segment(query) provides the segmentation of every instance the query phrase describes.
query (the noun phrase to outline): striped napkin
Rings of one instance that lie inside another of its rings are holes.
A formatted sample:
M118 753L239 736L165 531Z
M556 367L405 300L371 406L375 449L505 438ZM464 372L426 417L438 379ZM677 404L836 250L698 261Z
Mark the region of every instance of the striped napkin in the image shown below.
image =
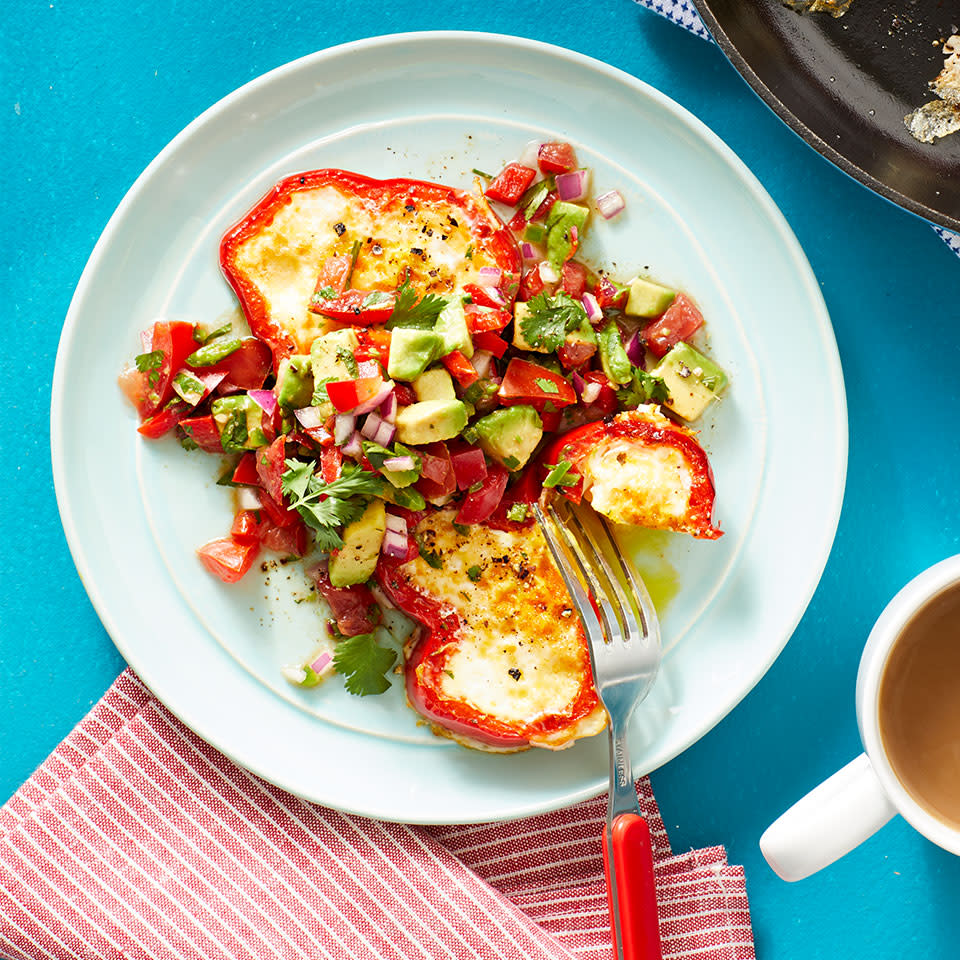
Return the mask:
M692 0L636 0L640 5L658 13L700 37L712 42L712 38L698 13ZM931 224L932 228L955 254L960 255L960 234L949 231L937 225Z
M238 767L178 722L128 669L87 716L0 811L0 953L4 958L111 960L395 960L447 958L454 960L608 960L611 948L599 841L605 801L600 797L565 810L516 821L478 825L419 827L374 821L323 808L290 795ZM637 782L641 807L650 824L665 958L744 960L755 957L742 867L728 866L722 847L673 854L647 778Z

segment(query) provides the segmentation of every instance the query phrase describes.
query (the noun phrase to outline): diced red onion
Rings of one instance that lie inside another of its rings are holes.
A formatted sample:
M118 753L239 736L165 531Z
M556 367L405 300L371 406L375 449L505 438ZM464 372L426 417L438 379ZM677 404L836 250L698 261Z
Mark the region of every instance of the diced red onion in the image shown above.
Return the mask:
M560 280L560 276L548 261L544 260L540 264L538 268L541 280L545 283L554 283Z
M588 405L594 402L598 397L602 389L602 385L594 381L585 382L581 395L581 399L584 404Z
M494 267L482 267L478 272L478 278L485 284L496 286L500 284L502 277L502 269Z
M628 340L625 346L625 351L632 364L639 367L643 367L645 359L645 345L638 328Z
M528 142L519 156L517 162L526 167L534 169L539 169L538 164L539 152L542 143L538 140L532 140Z
M327 651L323 651L309 664L310 668L317 674L322 674L332 665L333 657L331 653Z
M384 422L380 416L375 412L371 412L367 417L361 431L362 435L368 439L374 440L380 425Z
M377 392L372 398L365 402L360 404L352 411L354 415L360 415L368 413L380 407L394 389L394 385L393 381L385 381Z
M255 488L247 486L243 486L238 490L237 503L238 509L243 510L260 510L262 506L257 490Z
M586 382L580 372L574 371L571 377L571 384L578 396L581 396Z
M393 423L396 417L398 405L397 395L394 389L383 402L380 407L379 413L388 422Z
M384 470L391 472L398 472L416 469L416 463L413 457L404 455L404 456L391 457L384 460L382 465Z
M341 446L347 442L353 435L355 431L356 417L352 414L345 414L341 413L336 415L334 429L334 440L337 445Z
M603 312L595 296L591 293L585 292L581 299L582 304L587 315L588 321L592 324L600 323L603 319Z
M392 443L397 431L396 426L382 419L374 437L373 441L383 447L387 447Z
M277 405L277 399L272 390L264 390L248 390L248 396L256 402L268 416L272 416L276 409Z
M393 530L387 530L384 536L381 547L381 551L386 556L398 558L405 558L408 551L408 539L406 535Z
M476 350L471 361L473 366L480 378L485 378L489 372L493 358L493 354L485 350Z
M557 174L555 179L558 196L560 200L574 202L582 199L587 195L589 176L589 172L586 168L565 173Z
M625 202L621 194L616 190L612 190L597 197L595 202L597 210L604 218L609 220L621 212L625 207Z
M320 407L309 406L304 408L296 409L294 412L295 417L304 429L308 430L315 429L322 427L325 421L321 414Z
M342 451L345 455L353 457L359 457L362 453L361 435L358 430L354 430L353 434L347 442L342 445Z
M408 527L406 519L396 514L387 512L385 521L386 529L393 530L406 535L408 531Z
M522 256L525 261L542 260L542 250L533 244L525 241L521 246L521 250Z

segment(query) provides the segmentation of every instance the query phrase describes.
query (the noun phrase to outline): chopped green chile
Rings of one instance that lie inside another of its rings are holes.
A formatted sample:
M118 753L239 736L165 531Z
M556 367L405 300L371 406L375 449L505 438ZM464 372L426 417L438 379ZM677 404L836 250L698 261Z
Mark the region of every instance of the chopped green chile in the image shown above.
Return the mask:
M186 362L193 367L201 367L210 366L220 362L240 348L241 339L233 337L221 337L211 341L189 355Z

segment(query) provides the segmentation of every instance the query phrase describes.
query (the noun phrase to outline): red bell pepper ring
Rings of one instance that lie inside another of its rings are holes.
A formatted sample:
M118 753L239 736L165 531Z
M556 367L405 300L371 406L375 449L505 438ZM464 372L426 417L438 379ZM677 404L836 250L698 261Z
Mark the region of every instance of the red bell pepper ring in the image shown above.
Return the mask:
M478 489L469 491L464 499L454 521L466 525L480 523L487 520L494 512L502 500L509 477L508 470L499 464L495 463L489 466L486 477L480 483Z
M464 388L468 387L479 379L479 375L470 360L458 349L440 358L441 362L454 379Z
M315 295L308 308L311 312L322 315L343 324L366 327L375 324L385 323L391 316L395 303L395 293L376 290L349 289L331 299L325 299L321 296Z
M483 331L472 334L473 343L476 349L488 351L498 359L502 358L509 346L509 342L492 331Z
M347 210L351 209L389 225L392 241L379 249L363 241L350 281L355 288L372 291L395 283L398 276L405 276L419 294L444 294L456 284L461 266L431 256L429 245L422 243L424 226L434 230L433 241L444 235L454 249L473 247L472 269L491 267L519 275L522 262L516 240L486 202L467 191L428 182L405 179L378 180L341 170L325 169L292 175L279 182L237 223L227 231L220 244L220 262L224 274L235 291L253 334L271 346L275 364L292 353L305 353L322 328L291 321L290 312L270 307L276 301L274 284L284 283L284 292L289 294L289 274L268 270L271 256L287 258L290 245L302 247L304 257L319 265L349 253L355 239L347 225L341 230L317 231L296 213L300 195L334 193ZM313 291L310 285L303 290L303 306L306 311ZM282 231L284 242L271 245L272 231ZM338 282L343 274L330 272ZM384 274L389 263L390 277Z
M196 552L202 564L212 573L226 583L234 583L241 579L251 567L260 549L259 542L242 543L230 536L212 541L200 547Z
M531 184L537 173L536 170L515 162L507 165L496 178L491 181L485 192L485 196L489 199L512 206L516 204Z
M702 314L689 298L680 292L662 315L647 325L642 332L642 336L649 349L655 356L662 357L679 342L688 339L705 322Z
M498 391L499 400L505 405L522 404L530 404L542 412L548 403L558 409L577 402L577 395L571 384L563 377L543 366L514 357L509 363Z
M656 413L641 408L579 427L560 437L545 451L544 464L557 464L566 460L583 480L582 492L594 508L619 523L673 530L704 539L716 539L723 534L713 523L715 490L709 461L693 432ZM668 459L669 469L657 469L658 480L645 487L638 487L631 470L631 461L650 455ZM563 493L576 493L575 489L564 488Z

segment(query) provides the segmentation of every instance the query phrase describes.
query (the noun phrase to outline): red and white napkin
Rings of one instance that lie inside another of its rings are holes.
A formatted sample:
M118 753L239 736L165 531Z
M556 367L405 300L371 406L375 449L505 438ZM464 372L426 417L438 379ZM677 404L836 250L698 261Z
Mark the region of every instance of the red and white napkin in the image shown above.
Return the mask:
M180 960L395 960L447 958L454 960L608 960L611 947L599 841L605 801L602 797L561 811L517 821L465 826L419 827L368 820L311 804L273 786L234 764L177 721L128 669L87 716L0 811L0 956L10 959ZM673 855L647 778L638 782L641 807L652 829L664 957L738 960L755 957L743 870L729 865L720 846Z

